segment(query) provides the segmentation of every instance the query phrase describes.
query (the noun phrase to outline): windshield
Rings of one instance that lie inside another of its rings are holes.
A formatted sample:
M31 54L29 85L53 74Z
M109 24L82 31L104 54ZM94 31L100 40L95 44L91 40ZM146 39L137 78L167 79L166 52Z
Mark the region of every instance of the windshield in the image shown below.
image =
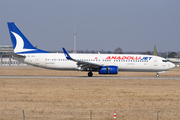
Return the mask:
M170 62L167 60L162 60L162 62Z

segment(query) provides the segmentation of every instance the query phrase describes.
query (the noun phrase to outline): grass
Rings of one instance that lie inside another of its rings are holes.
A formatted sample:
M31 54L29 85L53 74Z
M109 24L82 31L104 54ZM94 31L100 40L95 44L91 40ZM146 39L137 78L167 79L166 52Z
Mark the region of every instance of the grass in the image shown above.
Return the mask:
M81 106L81 102L86 103L87 106L92 107L92 102L95 102L97 109L101 109L102 101L105 106L107 103L107 110L111 110L107 102L114 102L112 106L119 108L115 101L120 101L123 105L120 106L124 109L129 108L129 105L134 106L136 100L136 104L140 109L145 103L149 108L153 107L157 102L157 106L163 105L167 107L177 107L176 104L171 104L168 102L176 102L180 101L180 90L179 88L180 84L180 80L157 79L145 79L147 80L139 79L103 79L69 78L56 79L54 78L49 79L47 78L0 78L0 95L1 101L12 102L12 106L10 103L7 107L11 108L15 107L14 103L18 103L22 107L25 103L29 103L30 110L33 111L32 109L35 108L35 104L40 103L39 106L43 106L35 110L37 114L38 109L42 112L44 103L58 104L62 102L64 103L69 102L68 106L72 107L77 101L76 107ZM49 70L38 68L3 68L1 67L0 71L0 75L21 75L44 76L86 76L87 72L80 72L72 71L74 72L64 71L59 71ZM139 76L154 77L155 73L142 73L124 72L120 72L117 76ZM160 74L160 76L167 77L179 77L180 68L175 68L163 74ZM33 116L34 117L29 116L29 119L42 119L45 117L40 115L40 112L38 114ZM15 118L3 114L4 116L0 117L0 120L9 119ZM58 120L52 113L45 119L51 119L51 116ZM124 116L120 116L125 119L131 119L132 116ZM3 109L3 104L0 104L0 109ZM95 73L94 76L102 76ZM111 117L107 117L107 120L112 118ZM77 117L72 115L71 118ZM67 120L67 117L63 118ZM100 101L99 103L96 101ZM52 107L51 105L48 107Z

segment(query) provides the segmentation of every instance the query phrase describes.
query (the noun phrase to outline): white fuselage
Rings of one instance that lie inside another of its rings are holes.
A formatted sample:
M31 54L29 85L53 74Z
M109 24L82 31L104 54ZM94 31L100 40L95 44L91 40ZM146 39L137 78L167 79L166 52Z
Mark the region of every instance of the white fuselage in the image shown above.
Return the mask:
M111 65L116 66L118 67L118 71L140 71L138 72L144 71L148 72L149 71L156 72L169 70L175 66L174 64L168 61L164 58L156 56L148 55L143 55L123 54L78 54L70 53L71 57L77 60L94 63L100 64L103 66L109 66ZM76 62L66 59L64 53L43 53L39 54L38 53L34 54L22 54L22 55L27 57L23 58L15 58L16 60L35 66L49 69L64 70L81 70L81 69L76 63Z
M70 54L66 51L64 47L62 48L64 53L50 53L46 51L38 49L39 48L34 47L13 22L7 22L8 26L12 44L13 44L14 53L8 53L11 55L17 60L21 62L35 66L49 69L64 70L72 70L89 71L88 76L92 78L92 71L99 72L99 74L118 74L118 71L152 71L159 72L168 70L176 66L174 64L161 57L149 55L117 54ZM156 76L159 77L158 73Z

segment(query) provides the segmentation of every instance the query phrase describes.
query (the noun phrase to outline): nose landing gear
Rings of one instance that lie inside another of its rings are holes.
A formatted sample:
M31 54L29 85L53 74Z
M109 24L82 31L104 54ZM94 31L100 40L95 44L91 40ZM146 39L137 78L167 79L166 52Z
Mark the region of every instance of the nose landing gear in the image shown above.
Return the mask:
M159 77L159 74L157 72L156 77Z

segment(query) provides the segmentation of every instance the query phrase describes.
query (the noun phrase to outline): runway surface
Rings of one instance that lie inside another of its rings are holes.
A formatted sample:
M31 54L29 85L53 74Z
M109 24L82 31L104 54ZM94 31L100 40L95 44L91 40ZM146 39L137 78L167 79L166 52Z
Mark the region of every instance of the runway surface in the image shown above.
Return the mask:
M167 79L172 80L176 80L174 79L179 80L180 80L180 77L117 77L113 76L115 77L109 76L97 76L99 77L95 76L93 77L81 76L0 76L0 78L41 78L56 79L70 78L68 79L72 78L79 79L164 79L169 80Z

